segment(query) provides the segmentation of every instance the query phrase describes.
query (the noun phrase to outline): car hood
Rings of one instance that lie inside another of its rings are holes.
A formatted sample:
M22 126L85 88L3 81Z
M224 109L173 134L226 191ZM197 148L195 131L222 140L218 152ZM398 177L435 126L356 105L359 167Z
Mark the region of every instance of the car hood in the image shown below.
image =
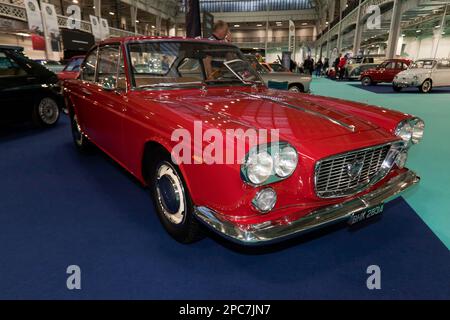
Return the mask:
M229 128L279 129L279 135L288 141L297 141L301 142L314 141L341 136L356 136L361 137L362 133L369 131L384 132L381 134L385 139L387 135L384 130L378 130L376 125L341 111L336 106L343 106L346 102L341 100L304 94L290 93L285 91L265 90L255 93L235 91L227 91L213 92L216 90L208 90L208 92L200 95L189 94L166 97L162 100L157 100L153 97L148 96L144 99L156 102L163 102L170 108L170 112L185 116L186 119L201 121L209 126L222 129ZM347 141L352 139L346 137Z

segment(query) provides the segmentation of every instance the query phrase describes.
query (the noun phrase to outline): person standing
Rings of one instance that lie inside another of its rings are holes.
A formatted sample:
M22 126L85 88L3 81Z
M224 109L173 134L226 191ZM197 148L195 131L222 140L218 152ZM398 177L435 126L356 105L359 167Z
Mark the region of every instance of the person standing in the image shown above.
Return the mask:
M348 57L344 56L342 57L341 57L338 65L339 69L339 80L343 80L345 72L345 67L347 62L347 58Z
M325 60L323 64L323 69L322 74L325 74L326 75L328 71L329 67L329 59L327 58L325 58Z
M230 33L228 24L224 21L222 20L218 20L218 21L214 23L213 32L209 38L207 39L211 40L224 41L231 42L231 33Z
M319 77L320 77L322 72L323 64L321 59L320 58L316 64L316 76Z

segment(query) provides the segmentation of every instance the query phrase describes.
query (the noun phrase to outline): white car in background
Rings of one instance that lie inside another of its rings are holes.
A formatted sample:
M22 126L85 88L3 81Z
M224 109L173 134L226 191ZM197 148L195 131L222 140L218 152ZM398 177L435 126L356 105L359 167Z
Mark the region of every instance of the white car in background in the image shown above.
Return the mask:
M450 59L421 59L414 62L408 69L397 74L393 81L393 90L398 92L407 87L417 87L421 93L428 93L435 87L441 87L450 86Z

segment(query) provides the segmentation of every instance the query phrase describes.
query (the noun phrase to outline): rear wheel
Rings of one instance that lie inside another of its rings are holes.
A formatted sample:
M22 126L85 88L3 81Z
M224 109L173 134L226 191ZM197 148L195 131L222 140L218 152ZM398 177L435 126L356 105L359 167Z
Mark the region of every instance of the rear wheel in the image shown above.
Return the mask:
M419 87L419 91L423 93L429 93L432 89L432 83L430 79L426 79Z
M403 88L394 84L393 85L393 90L396 92L400 92L402 89Z
M194 216L194 207L191 199L181 174L178 168L171 160L170 155L164 154L157 157L153 163L151 170L151 176L149 182L153 199L158 216L162 224L168 233L176 240L182 243L192 243L199 240L203 237L201 226Z
M43 97L35 106L33 110L33 121L37 126L42 127L50 127L56 124L59 119L60 115L60 111L59 107L57 103L53 98L49 97Z
M289 91L294 92L304 92L303 87L302 87L299 85L292 85L289 87Z
M371 78L367 76L364 76L361 80L362 85L365 86L369 86L373 84L373 82Z

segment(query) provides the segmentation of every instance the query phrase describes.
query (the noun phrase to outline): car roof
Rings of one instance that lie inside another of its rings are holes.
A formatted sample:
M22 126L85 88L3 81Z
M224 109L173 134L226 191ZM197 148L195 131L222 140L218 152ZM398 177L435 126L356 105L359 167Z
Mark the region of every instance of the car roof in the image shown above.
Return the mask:
M129 36L125 37L114 37L103 40L99 45L105 44L121 42L122 43L146 41L152 40L156 42L157 41L178 41L189 42L210 43L214 43L218 44L236 46L233 44L228 42L217 40L211 40L207 38L195 38L183 37L151 36Z
M23 47L19 46L4 45L0 45L0 49L6 50L23 51L24 49Z

